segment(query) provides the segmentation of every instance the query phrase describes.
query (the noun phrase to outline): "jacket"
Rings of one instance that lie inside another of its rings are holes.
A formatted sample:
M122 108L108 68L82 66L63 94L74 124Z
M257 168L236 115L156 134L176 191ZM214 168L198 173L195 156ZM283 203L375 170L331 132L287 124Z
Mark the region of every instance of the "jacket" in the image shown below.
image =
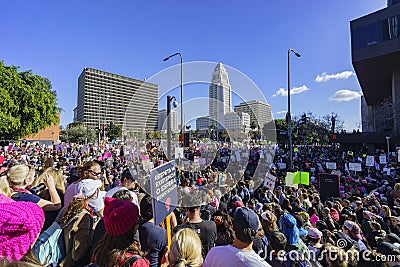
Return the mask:
M75 267L84 266L88 264L90 260L90 252L91 236L93 224L92 218L90 214L87 210L84 210L76 219L63 229L63 232L65 241L66 257L60 264L61 267Z

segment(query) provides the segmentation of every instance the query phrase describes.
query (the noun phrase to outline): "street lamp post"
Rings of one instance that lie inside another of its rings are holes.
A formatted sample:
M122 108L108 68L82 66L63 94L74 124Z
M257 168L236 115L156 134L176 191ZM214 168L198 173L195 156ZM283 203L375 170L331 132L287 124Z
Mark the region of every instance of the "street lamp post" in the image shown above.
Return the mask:
M390 146L389 139L390 141L390 136L386 136L387 144L387 148L388 160L387 160L389 163L390 155L390 151L389 153Z
M293 53L296 57L300 57L301 55L292 49L288 49L288 58L287 56L288 62L288 111L286 115L287 119L288 128L289 142L289 149L288 147L289 152L289 156L290 164L289 169L293 169L293 163L292 144L292 134L291 119L290 100L290 53L293 52Z
M182 54L179 52L176 53L171 55L163 59L163 61L166 61L175 56L178 55L180 56L180 95L181 109L180 107L181 113L181 126L180 133L183 134L185 130L184 120L183 105L183 69L182 58Z
M170 114L171 110L171 102L174 101L173 104L175 108L177 107L177 103L176 100L174 96L167 96L167 157L169 162L171 159L171 141L172 137L171 128L171 118Z

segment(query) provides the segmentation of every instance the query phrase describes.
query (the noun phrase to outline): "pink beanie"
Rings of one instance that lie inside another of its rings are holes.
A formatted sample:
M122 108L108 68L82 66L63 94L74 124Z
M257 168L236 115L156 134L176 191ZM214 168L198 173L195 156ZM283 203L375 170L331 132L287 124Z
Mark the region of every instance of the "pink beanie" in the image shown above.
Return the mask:
M41 207L34 203L28 202L16 202L10 198L0 194L0 258L4 258L10 261L19 261L27 252L38 236L42 228L44 220L44 213Z
M310 222L314 224L315 223L318 221L319 221L319 219L317 215L313 214L310 218L310 220L309 218Z
M125 233L133 226L137 223L139 216L139 209L135 204L131 202L113 198L105 197L104 219L104 223L107 233L111 236L117 236L121 235Z

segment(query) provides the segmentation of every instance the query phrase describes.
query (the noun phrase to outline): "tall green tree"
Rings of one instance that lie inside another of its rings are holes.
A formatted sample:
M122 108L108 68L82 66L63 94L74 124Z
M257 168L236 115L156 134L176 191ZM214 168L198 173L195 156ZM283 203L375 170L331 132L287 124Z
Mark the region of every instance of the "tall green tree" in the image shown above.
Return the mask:
M5 139L18 139L25 136L37 133L38 131L47 127L58 121L58 115L61 110L57 105L56 100L56 92L52 90L50 81L46 78L34 74L30 71L19 72L18 67L12 66L7 66L0 60L0 138Z
M63 139L64 140L68 142L78 143L80 144L93 143L97 139L97 135L95 130L87 126L86 126L81 122L77 122L75 123L70 123L66 128L66 129L61 132Z

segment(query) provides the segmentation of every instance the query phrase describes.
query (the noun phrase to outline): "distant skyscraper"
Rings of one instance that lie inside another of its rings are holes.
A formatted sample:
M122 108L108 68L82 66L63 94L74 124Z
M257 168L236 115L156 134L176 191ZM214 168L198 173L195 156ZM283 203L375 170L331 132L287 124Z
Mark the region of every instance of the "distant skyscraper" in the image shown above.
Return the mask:
M100 123L101 127L111 122L117 125L125 126L125 131L136 130L142 130L145 128L151 130L155 130L157 125L158 97L158 85L149 83L107 72L90 68L85 68L82 72L78 79L78 93L77 106L74 110L74 121L80 121L96 129Z
M210 120L218 122L217 129L223 129L224 119L224 115L229 112L231 112L232 103L231 88L229 81L228 74L225 68L222 63L218 63L213 72L212 75L211 83L209 87L209 116Z
M269 104L256 100L255 100L247 102L243 102L239 104L234 106L234 111L237 112L244 112L249 114L250 116L250 123L254 122L255 121L261 128L265 125L264 124L269 122L273 120L271 107Z
M204 133L209 129L210 121L208 116L204 116L196 119L196 130L197 130L202 133Z
M247 132L246 131L250 126L250 115L244 112L229 112L224 115L225 124L224 125L225 129L226 129L230 131L236 130L235 131Z
M161 110L160 110L158 114L158 130L162 131L166 131L167 129L167 110L165 109ZM171 110L170 117L171 115L171 131L176 133L177 132L179 131L178 124L178 112L175 110Z

